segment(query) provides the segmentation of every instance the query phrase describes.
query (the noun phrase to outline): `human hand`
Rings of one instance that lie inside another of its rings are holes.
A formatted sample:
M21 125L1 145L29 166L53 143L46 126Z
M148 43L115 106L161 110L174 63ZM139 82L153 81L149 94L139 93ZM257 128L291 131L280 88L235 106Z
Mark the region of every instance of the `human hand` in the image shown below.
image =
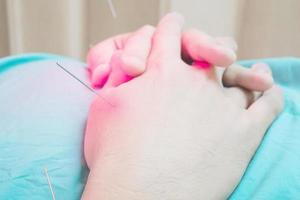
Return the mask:
M92 86L96 88L107 87L114 87L124 83L142 74L146 69L146 64L150 51L152 38L155 28L151 26L147 25L132 33L128 33L116 36L99 43L88 51L87 60L88 68L90 72ZM231 65L236 59L235 51L237 50L237 46L234 40L229 37L215 37L210 36L205 33L195 29L186 30L182 35L182 60L188 64L191 64L196 61L204 61L212 65L227 67ZM231 67L223 77L225 83L238 83L234 85L229 86L239 86L249 90L260 91L264 91L272 86L272 76L265 76L261 73L259 73L260 69L256 67L257 70L249 70L235 64L235 67ZM219 76L222 77L223 71L225 70L218 70ZM236 81L237 78L242 81ZM239 76L231 76L237 74Z
M235 53L237 46L234 40L229 37L215 37L210 36L205 33L195 29L189 29L182 34L181 44L182 48L181 52L182 60L187 64L199 67L193 64L204 60L204 64L212 66L216 65L225 67L226 70L216 66L216 73L222 80L220 81L227 89L228 96L232 96L234 101L240 104L249 105L259 97L260 93L252 91L264 91L268 89L272 86L273 82L270 69L263 64L256 64L250 69L245 68L237 64L232 64L236 57ZM152 38L155 28L151 26L147 25L132 33L128 33L116 36L99 43L89 51L87 58L88 68L90 72L92 85L96 88L102 88L116 87L142 74L146 69L147 61L150 51L152 43Z
M282 96L279 89L275 86L268 90L255 102L246 109L242 106L235 103L225 94L224 90L214 78L206 76L212 68L206 70L191 67L182 61L180 44L182 19L176 15L172 14L165 17L159 24L154 34L151 52L147 62L147 71L143 75L115 88L108 88L102 91L101 95L114 106L108 104L99 98L92 104L87 127L85 142L85 153L90 172L83 199L210 199L225 198L237 184L266 130L282 108Z
M96 88L107 87L114 87L124 83L133 78L142 74L146 69L147 60L151 48L152 38L155 28L151 26L147 25L132 33L127 33L110 38L96 45L88 52L87 60L88 68L91 73L91 85ZM182 35L182 52L181 52L183 61L189 64L195 61L205 61L212 65L227 67L231 65L235 61L236 57L235 53L237 46L234 40L229 37L217 37L215 38L195 29L186 30ZM252 83L239 85L247 89L263 91L271 87L272 83L267 79L258 73L247 72L243 77L244 83ZM253 89L253 79L255 79L257 83ZM229 82L236 82L229 77ZM225 80L228 78L225 75Z

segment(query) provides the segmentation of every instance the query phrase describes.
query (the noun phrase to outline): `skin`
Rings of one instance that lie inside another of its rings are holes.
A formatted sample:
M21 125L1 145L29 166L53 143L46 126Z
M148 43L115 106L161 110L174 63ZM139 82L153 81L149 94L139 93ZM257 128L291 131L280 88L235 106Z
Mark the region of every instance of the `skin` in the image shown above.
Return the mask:
M152 45L152 39L155 28L146 24L135 32L119 35L108 39L94 46L88 53L87 58L88 68L91 73L91 84L95 89L105 87L115 87L128 81L140 75L145 72L148 58ZM256 70L248 69L238 65L231 66L236 59L235 51L237 50L237 46L234 40L228 37L218 37L214 38L202 32L195 29L186 30L182 35L182 39L181 43L182 47L182 52L181 52L183 61L190 65L194 61L204 60L212 65L225 67L228 72L224 76L225 86L240 86L250 90L260 91L264 91L272 86L273 82L272 76L260 73ZM235 81L236 77L235 74L239 74L239 78L246 81ZM219 70L220 76L223 74L224 70ZM254 78L257 84L253 84ZM237 84L226 84L234 82ZM267 71L271 72L268 68Z
M146 72L128 82L117 87L107 87L100 93L111 105L99 98L94 101L91 107L87 126L85 142L85 156L90 169L90 173L82 199L209 199L224 199L229 195L239 181L247 165L260 142L266 130L282 109L283 105L283 99L280 89L274 84L268 89L254 102L238 104L228 93L229 88L223 88L218 81L213 68L201 69L189 66L182 58L182 36L181 31L183 24L183 18L176 14L169 14L160 21L153 35L150 52L145 66ZM228 70L223 77L230 77L225 83L229 86L248 83L235 77L244 75L253 77L247 72L240 73L236 70L232 72ZM235 92L235 99L242 99L239 94ZM109 78L113 73L113 68L109 72Z

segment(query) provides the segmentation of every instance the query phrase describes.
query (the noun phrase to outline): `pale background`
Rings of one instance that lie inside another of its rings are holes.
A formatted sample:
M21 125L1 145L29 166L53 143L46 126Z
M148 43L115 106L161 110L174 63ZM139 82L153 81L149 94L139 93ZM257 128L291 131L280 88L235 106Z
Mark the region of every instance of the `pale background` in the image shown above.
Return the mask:
M238 41L239 47L238 55L239 59L286 56L300 56L300 0L113 0L117 14L116 20L112 17L106 0L0 0L0 57L28 52L44 52L60 54L84 60L86 52L90 46L110 36L124 32L132 31L145 24L155 25L160 17L170 11L178 11L186 17L186 28L195 27L216 36L223 35L232 36Z

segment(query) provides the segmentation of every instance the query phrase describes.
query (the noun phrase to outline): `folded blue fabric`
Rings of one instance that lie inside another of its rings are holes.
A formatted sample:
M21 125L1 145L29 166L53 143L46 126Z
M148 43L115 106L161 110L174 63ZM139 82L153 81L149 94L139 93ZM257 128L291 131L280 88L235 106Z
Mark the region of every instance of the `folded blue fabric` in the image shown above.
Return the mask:
M292 58L272 58L274 59L269 59L241 62L241 64L248 66L256 62L265 62L270 65L276 82L281 86L284 91L285 99L285 109L269 129L264 138L260 146L248 167L247 170L238 186L231 196L231 200L251 199L260 200L285 200L292 199L290 200L300 199L300 59Z
M57 199L79 199L85 183L88 172L82 154L82 145L86 119L90 103L94 95L55 65L57 61L81 79L87 82L85 64L58 56L45 54L32 54L0 59L0 192L0 199L29 199L34 200L51 199L51 194L44 171L46 167ZM266 199L270 200L281 199L299 199L300 195L300 86L300 59L290 58L258 60L270 63L276 81L285 91L285 109L268 131L259 148L248 167L240 183L229 199ZM248 66L257 61L247 61L241 63Z
M53 55L41 54L33 54L7 58L0 60L0 183L0 200L21 200L28 199L33 200L52 199L50 190L45 173L46 167L57 199L72 200L79 199L86 181L87 169L82 154L83 135L90 102L95 96L56 65L57 61L81 79L87 81L86 75L85 64Z

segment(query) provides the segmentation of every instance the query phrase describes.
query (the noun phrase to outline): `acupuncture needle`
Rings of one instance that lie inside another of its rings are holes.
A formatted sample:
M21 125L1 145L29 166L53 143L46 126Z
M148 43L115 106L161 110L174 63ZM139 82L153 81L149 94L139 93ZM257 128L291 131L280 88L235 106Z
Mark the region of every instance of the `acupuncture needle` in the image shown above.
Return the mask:
M94 94L101 98L103 100L107 103L112 106L115 106L109 102L101 96L93 89L90 87L85 83L77 77L64 67L60 64L57 62L56 61L56 65L61 68L61 69L72 77L84 86L90 91Z
M113 17L116 18L117 18L117 16L115 8L113 4L112 0L107 0L109 7L111 11Z
M48 184L52 197L53 200L56 200L55 194L52 186L50 178L48 172L47 168L45 166L44 171L45 175L47 179Z

